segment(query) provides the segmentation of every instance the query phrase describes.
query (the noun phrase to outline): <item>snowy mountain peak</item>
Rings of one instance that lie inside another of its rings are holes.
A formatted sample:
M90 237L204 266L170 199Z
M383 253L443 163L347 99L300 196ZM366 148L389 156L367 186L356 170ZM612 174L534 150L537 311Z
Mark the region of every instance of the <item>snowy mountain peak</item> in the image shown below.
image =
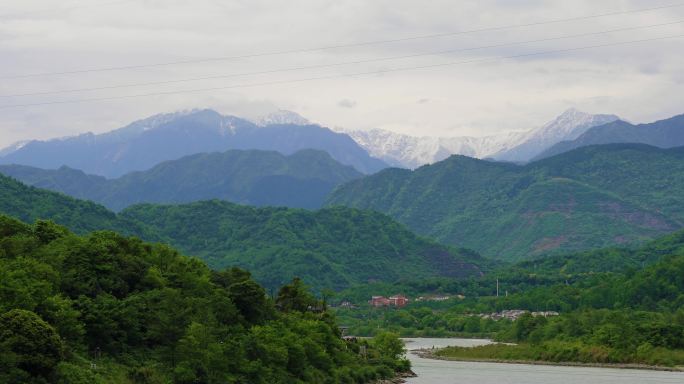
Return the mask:
M583 112L573 108L566 111L555 119L537 130L532 130L530 138L535 137L536 140L544 143L553 141L568 140L573 140L591 127L608 123L619 119L619 117L614 115L603 115L599 114L595 115Z
M12 144L9 146L2 149L0 149L0 156L4 156L19 150L25 146L27 144L31 142L31 140L23 140L25 141L20 141Z
M273 112L255 119L251 121L259 126L264 126L280 124L308 125L312 123L309 120L294 112L286 110L280 110Z
M479 158L493 158L497 160L517 162L526 162L549 147L563 140L573 140L590 128L617 120L617 115L594 115L570 108L554 119L540 127L524 132L511 132L493 136L481 137L416 137L379 129L360 131L337 129L347 134L374 156L380 158L391 165L412 168L442 160L451 155L456 154Z

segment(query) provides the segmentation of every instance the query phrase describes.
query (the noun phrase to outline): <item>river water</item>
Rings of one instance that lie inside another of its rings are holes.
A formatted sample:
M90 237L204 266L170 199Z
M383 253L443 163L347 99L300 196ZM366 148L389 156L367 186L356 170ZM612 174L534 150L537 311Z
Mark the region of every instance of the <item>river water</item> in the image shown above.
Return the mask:
M414 349L451 346L474 346L488 344L489 340L442 338L409 338L404 340L409 351L408 356L411 361L413 370L419 377L407 379L407 383L416 384L567 384L635 384L670 383L684 384L684 373L642 370L583 367L565 367L557 366L447 361L421 358L409 352Z

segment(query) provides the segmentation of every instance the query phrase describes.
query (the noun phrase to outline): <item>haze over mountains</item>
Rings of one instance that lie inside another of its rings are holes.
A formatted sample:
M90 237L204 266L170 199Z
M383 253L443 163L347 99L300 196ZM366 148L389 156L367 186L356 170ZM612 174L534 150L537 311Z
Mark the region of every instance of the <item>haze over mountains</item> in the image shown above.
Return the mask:
M264 206L282 206L313 209L321 207L328 193L338 185L363 175L352 167L339 164L325 152L316 150L302 150L288 156L272 151L248 150L232 150L221 153L217 152L192 155L160 163L149 170L129 173L116 179L108 179L63 166L56 170L51 170L19 165L0 165L0 173L10 176L30 185L64 193L77 198L95 201L117 211L137 203L180 203L214 199L220 199L247 205Z
M523 163L585 145L621 142L640 142L661 147L669 147L684 144L683 139L675 139L679 121L668 122L669 132L655 132L649 124L638 125L639 133L626 130L630 125L614 115L593 115L574 109L569 109L550 122L525 132L511 132L487 137L414 137L380 129L360 130L336 128L336 132L311 122L295 112L280 110L251 121L233 116L224 116L212 110L197 110L157 115L137 121L123 128L97 135L91 133L53 140L20 142L0 150L0 164L19 164L55 170L63 165L91 174L114 178L133 171L147 170L163 161L177 159L192 154L240 149L272 150L288 155L303 149L316 149L328 152L335 160L345 165L350 165L365 174L371 174L389 166L411 169L443 160L454 154L477 158L519 163ZM610 123L616 124L599 130L593 129Z
M276 151L288 155L303 149L316 149L328 152L334 159L343 164L352 166L363 173L372 173L386 167L385 163L370 156L349 137L317 125L274 124L262 127L247 120L232 116L224 116L212 110L195 110L184 112L156 115L133 123L123 128L97 135L88 133L73 137L43 141L32 141L6 148L0 158L1 164L19 164L55 170L63 165L92 174L113 178L134 171L146 170L162 162L193 154L209 152L220 152L232 149L255 149Z
M94 201L116 211L138 203L176 204L218 199L246 205L317 209L325 205L341 205L384 212L418 233L455 246L471 248L487 256L506 260L527 258L548 253L639 242L684 226L684 182L678 175L684 173L682 150L665 150L637 143L581 147L595 142L634 141L666 147L684 144L684 120L681 115L651 124L631 125L612 115L592 115L571 109L539 129L497 137L440 139L412 138L381 131L339 133L314 124L294 112L282 111L251 121L206 110L157 115L108 133L21 144L4 150L0 162L17 164L0 166L0 172L31 185ZM447 158L416 170L388 169L363 177L387 166L373 154L390 163L411 167L443 157ZM580 148L522 166L513 164L576 146ZM100 174L114 174L130 168L146 169L107 179ZM485 159L450 154L459 150Z
M577 148L590 145L618 143L641 143L663 148L671 148L680 146L684 146L684 115L680 115L665 119L651 123L634 125L621 120L591 128L584 133L573 140L561 141L536 156L535 159L540 159L548 157Z
M302 149L316 149L326 151L340 163L353 166L362 173L371 174L390 165L403 168L412 168L443 160L454 154L514 162L527 162L559 141L572 140L592 127L617 120L617 115L593 115L570 109L542 127L525 132L513 132L494 136L480 137L415 137L378 129L364 131L340 129L335 132L311 122L295 112L280 110L251 121L233 116L224 116L212 110L195 110L157 115L134 122L123 128L101 134L86 133L78 136L42 141L24 141L0 150L0 164L19 164L55 170L63 165L91 174L114 178L133 171L147 170L161 162L197 153L220 152L230 149L249 149L272 150L288 155Z
M482 137L414 137L377 129L366 131L355 130L345 131L371 154L394 166L406 168L415 168L422 165L438 162L454 154L477 158L491 158L496 160L514 162L527 162L551 146L561 141L575 139L590 128L618 120L616 115L593 115L573 109L569 109L552 121L538 128L525 132L513 132L499 135Z

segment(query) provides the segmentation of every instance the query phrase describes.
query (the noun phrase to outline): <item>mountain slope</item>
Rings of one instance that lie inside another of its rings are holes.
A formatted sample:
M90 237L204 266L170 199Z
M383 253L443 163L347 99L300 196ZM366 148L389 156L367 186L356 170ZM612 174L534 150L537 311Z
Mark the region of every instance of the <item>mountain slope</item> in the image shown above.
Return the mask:
M484 161L455 155L444 161L412 171L392 169L342 185L331 194L327 205L342 205L364 209L373 209L390 215L420 234L427 235L447 244L457 244L473 249L487 256L503 259L522 259L551 252L586 249L616 244L638 242L682 227L684 218L684 163L684 149L663 150L641 145L617 145L584 148L549 159L524 166Z
M277 124L260 127L246 120L231 116L223 116L212 110L196 110L187 112L159 115L135 122L121 129L98 135L90 133L68 138L45 141L33 141L4 150L0 163L7 164L19 164L51 169L64 165L92 174L114 178L133 171L146 170L163 161L177 159L191 154L239 149L273 150L288 155L303 149L316 149L325 151L342 164L349 165L364 173L373 173L387 166L381 161L371 157L348 136L316 125L305 125Z
M309 120L294 112L286 110L280 110L264 115L250 121L260 126L279 125L287 124L300 125L310 125L312 124Z
M519 144L490 156L496 160L514 162L526 162L534 158L548 148L561 141L572 140L584 133L591 128L612 122L620 119L616 116L612 115L595 115L589 114L573 109L569 109L552 121L537 129L533 130L526 134L521 139Z
M444 276L457 278L481 274L480 269L472 263L482 259L471 253L450 249L414 235L403 226L381 214L345 208L326 209L314 212L277 208L253 208L217 201L207 201L177 206L149 205L134 206L123 211L121 216L129 220L145 223L155 228L163 238L186 253L199 256L215 268L237 265L252 271L257 280L269 287L279 286L284 282L299 275L314 287L342 288L370 281L389 281L410 277Z
M443 160L454 154L463 155L476 158L493 158L499 160L513 162L526 162L549 147L561 141L574 139L591 127L617 120L618 116L608 115L592 115L573 109L569 109L552 121L539 128L526 132L512 132L500 135L480 137L417 137L400 134L380 129L374 129L365 131L355 130L342 131L349 135L372 155L393 166L415 169L419 166Z
M215 200L181 205L140 205L129 208L118 215L96 204L79 200L57 193L26 186L10 178L0 176L0 212L31 222L39 218L53 220L81 233L104 229L114 230L150 241L167 243L192 256L198 256L214 268L237 266L249 267L257 280L273 290L298 275L315 289L329 288L340 289L369 281L391 281L416 277L441 276L459 278L482 274L479 265L488 266L488 262L472 252L446 247L415 235L404 227L383 214L346 208L327 209L313 212L299 209L279 208L254 208Z
M412 169L424 165L444 160L453 154L457 154L480 158L486 157L506 147L507 143L516 140L516 134L500 136L479 137L417 137L395 133L390 131L378 129L363 131L346 131L356 142L367 150L374 156L381 159L392 166Z
M616 121L611 123L595 127L587 131L575 139L560 142L551 147L537 156L536 160L545 158L569 151L576 148L592 145L616 143L638 143L645 144L661 148L671 148L680 146L684 146L684 115L679 115L674 117L646 124L635 125L622 121Z
M25 185L11 178L0 175L0 213L15 217L23 221L31 223L38 219L51 219L57 223L68 227L79 234L99 230L116 230L125 234L132 234L149 235L145 226L134 223L118 216L104 207L88 201L78 200L59 193L48 191Z
M91 200L102 204L111 209L120 210L130 205L143 202L156 203L180 203L211 199L221 199L244 204L297 207L313 209L321 206L327 194L338 184L363 176L351 166L344 166L335 161L325 151L303 150L288 156L273 151L241 150L232 150L222 153L197 154L162 163L146 171L134 172L112 180L64 167L57 170L45 170L26 166L10 165L0 165L0 173L16 178L27 184L60 192L79 198Z

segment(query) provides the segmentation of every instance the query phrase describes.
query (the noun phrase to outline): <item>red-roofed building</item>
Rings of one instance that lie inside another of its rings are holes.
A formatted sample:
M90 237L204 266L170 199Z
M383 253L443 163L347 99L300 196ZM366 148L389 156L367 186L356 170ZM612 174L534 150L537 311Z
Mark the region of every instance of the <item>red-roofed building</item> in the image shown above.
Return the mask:
M373 296L369 302L370 305L374 307L386 307L393 306L399 308L404 307L409 301L409 299L402 295L395 295L388 298L381 296Z
M389 298L390 305L400 308L406 306L409 300L409 299L402 295L394 295Z
M372 296L372 297L369 303L374 307L386 307L390 305L390 300L386 298L383 296Z

